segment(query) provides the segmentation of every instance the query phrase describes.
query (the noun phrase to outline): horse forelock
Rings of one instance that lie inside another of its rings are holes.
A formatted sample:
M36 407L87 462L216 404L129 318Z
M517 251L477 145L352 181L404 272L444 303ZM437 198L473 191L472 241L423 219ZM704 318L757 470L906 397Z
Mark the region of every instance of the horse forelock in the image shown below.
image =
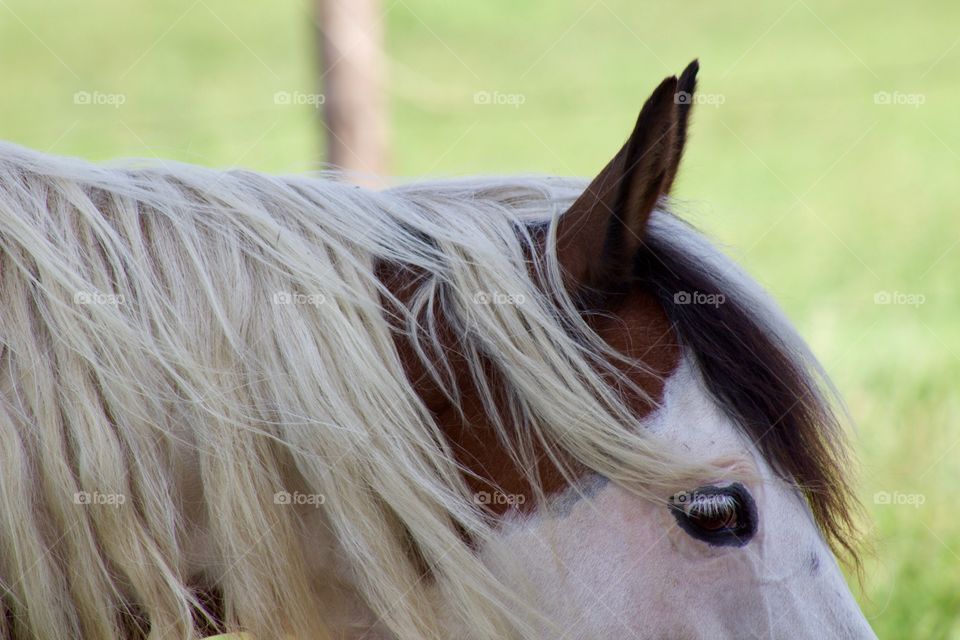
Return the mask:
M696 364L707 390L778 475L799 487L809 503L815 519L834 551L858 570L857 527L860 507L851 486L852 460L841 419L846 417L842 400L819 363L778 306L755 281L705 239L674 216L667 214L655 217L648 237L635 262L634 278L657 299L675 329L682 346Z

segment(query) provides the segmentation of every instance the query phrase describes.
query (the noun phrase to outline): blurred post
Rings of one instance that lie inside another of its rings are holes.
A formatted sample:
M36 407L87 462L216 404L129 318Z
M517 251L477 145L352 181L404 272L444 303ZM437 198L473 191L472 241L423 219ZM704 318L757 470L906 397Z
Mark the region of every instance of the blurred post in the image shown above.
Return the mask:
M383 27L380 0L315 0L315 20L319 52L320 90L324 96L323 122L326 137L327 163L353 174L351 179L364 181L384 174L387 168L387 124L384 90Z

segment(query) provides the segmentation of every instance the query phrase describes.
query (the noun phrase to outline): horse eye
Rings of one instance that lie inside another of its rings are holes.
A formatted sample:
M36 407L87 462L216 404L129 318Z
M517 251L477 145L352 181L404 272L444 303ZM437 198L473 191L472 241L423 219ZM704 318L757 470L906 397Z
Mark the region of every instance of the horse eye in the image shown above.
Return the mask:
M757 514L755 502L745 487L737 482L728 486L705 486L689 492L680 492L670 498L669 507L681 529L693 537L716 546L742 546L748 543L757 530Z

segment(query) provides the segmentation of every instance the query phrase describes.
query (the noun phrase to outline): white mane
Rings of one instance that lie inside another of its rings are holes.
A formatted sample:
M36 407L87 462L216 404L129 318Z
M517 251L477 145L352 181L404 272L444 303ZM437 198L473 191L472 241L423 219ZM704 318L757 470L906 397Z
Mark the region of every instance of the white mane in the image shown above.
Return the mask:
M9 626L0 635L52 638L117 638L126 634L119 612L133 613L155 637L190 638L199 608L194 586L216 584L224 593L228 624L267 636L328 637L332 632L317 599L323 580L306 560L319 539L334 539L354 587L391 633L402 639L445 638L442 619L451 616L481 639L527 636L531 620L473 554L460 532L482 540L492 529L470 496L439 429L404 375L383 304L390 296L374 273L377 261L407 265L428 274L400 321L411 338L419 322L423 355L440 353L438 335L426 319L438 308L456 327L469 362L491 353L509 385L511 423L496 428L537 434L623 486L640 487L679 479L692 470L658 449L602 378L607 355L557 286L545 293L528 272L523 249L533 243L522 222L556 218L585 187L581 181L541 178L476 180L414 185L375 192L328 180L216 171L176 164L102 167L4 145L0 147L0 516L0 582ZM314 497L305 509L277 503L290 493ZM318 502L330 532L317 530L310 511ZM480 294L513 296L510 305L477 302ZM432 579L422 580L412 556L420 556L432 570ZM442 361L433 374L455 395ZM555 260L548 265L547 282L558 283ZM476 383L487 384L477 363Z

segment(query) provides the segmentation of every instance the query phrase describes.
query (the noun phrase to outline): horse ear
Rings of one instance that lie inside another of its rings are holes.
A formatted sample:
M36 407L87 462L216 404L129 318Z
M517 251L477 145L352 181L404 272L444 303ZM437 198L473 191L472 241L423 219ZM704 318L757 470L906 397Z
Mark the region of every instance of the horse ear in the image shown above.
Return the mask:
M615 290L624 283L643 237L646 223L660 196L668 193L676 175L686 139L689 115L695 89L698 63L695 59L678 78L671 76L662 82L644 104L630 138L569 209L560 217L557 232L557 257L568 288L571 292L607 292Z

